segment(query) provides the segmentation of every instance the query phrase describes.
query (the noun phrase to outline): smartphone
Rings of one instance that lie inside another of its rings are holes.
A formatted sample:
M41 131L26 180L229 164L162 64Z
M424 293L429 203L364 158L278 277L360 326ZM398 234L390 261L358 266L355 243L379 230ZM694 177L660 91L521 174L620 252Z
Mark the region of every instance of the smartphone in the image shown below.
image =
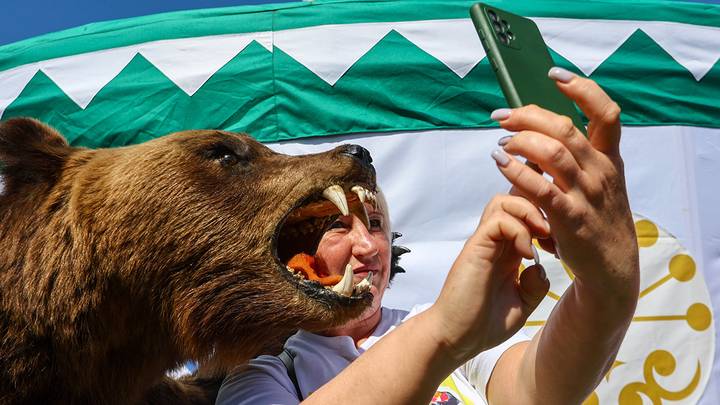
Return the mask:
M477 3L470 7L470 15L504 95L510 107L515 108L530 104L534 104L556 113L570 117L577 128L587 136L587 131L579 113L572 101L559 91L554 81L547 76L548 71L555 65L537 26L532 20L482 3Z

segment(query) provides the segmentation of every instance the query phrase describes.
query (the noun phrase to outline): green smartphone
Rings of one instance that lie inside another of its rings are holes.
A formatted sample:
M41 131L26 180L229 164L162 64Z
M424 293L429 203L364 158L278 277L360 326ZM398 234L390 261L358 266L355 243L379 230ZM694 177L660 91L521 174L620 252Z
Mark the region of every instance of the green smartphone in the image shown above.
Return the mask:
M534 104L556 113L570 117L576 127L587 136L586 128L574 103L558 90L554 81L547 76L548 71L555 65L537 26L532 20L482 3L477 3L470 7L470 15L509 106L515 108L530 104Z

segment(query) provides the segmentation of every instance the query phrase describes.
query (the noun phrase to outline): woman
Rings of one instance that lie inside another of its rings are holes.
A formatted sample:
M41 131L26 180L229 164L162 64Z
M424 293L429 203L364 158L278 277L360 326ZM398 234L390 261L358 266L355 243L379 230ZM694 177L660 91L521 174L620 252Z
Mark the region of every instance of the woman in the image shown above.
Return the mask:
M438 300L426 310L405 318L405 312L381 308L381 300L390 278L390 243L387 210L383 205L370 213L370 230L353 216L341 217L323 237L315 257L331 274L341 274L348 262L358 279L372 272L373 305L359 318L319 335L301 331L285 344L295 352L295 370L301 391L298 395L283 363L275 356L260 356L244 370L230 376L222 386L217 403L287 404L306 403L393 403L429 403L434 397L443 403L461 400L466 403L516 404L577 404L591 393L611 365L630 322L637 302L639 279L637 243L625 188L622 163L619 153L620 127L618 106L593 82L556 67L548 73L562 91L577 103L590 119L587 140L568 119L534 106L497 110L491 115L504 128L517 134L498 141L502 148L491 153L502 173L513 185L512 195L496 196L485 209L477 229L469 239L450 270ZM544 326L529 342L515 335L550 287L541 266L532 266L516 277L520 259L533 257L531 241L534 236L547 251L558 252L576 276ZM511 156L522 155L553 177L552 182ZM437 393L441 384L448 390Z

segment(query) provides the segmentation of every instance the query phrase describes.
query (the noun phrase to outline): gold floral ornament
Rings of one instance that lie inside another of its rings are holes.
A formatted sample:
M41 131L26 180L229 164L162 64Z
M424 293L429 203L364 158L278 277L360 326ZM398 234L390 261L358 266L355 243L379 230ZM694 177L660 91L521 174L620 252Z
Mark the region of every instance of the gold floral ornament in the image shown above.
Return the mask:
M643 400L639 393L643 394L651 400L653 405L661 405L663 399L674 401L686 399L696 388L700 379L701 369L698 361L696 371L689 384L683 389L676 391L671 391L664 388L656 381L654 373L656 372L663 376L669 376L676 370L676 362L672 354L664 350L658 350L653 352L647 357L643 368L644 382L634 382L627 385L623 388L619 396L619 405L643 405Z
M678 240L649 219L634 215L635 225L640 251L641 283L638 307L627 334L614 363L597 389L584 401L582 405L618 404L622 405L661 404L693 404L698 401L708 381L714 355L714 326L708 289L694 259ZM526 323L525 330L529 335L536 333L545 323L552 309L574 278L571 269L548 252L541 252L541 260L551 282L550 292Z

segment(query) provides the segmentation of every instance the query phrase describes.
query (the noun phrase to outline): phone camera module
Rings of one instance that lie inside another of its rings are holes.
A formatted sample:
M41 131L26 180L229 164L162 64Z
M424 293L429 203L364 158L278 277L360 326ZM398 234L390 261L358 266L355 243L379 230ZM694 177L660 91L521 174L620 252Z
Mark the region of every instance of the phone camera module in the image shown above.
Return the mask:
M510 44L510 38L505 33L501 32L499 34L498 32L498 37L503 44L508 45Z
M515 38L515 36L513 32L508 30L508 31L505 32L505 34L510 41L514 40Z
M501 33L503 32L502 27L499 22L495 21L492 22L493 28L497 33Z
M503 32L504 31L509 31L510 29L510 25L506 20L502 20L501 23Z
M489 10L488 8L487 13L488 15L493 22L498 22L499 20L499 18L497 14L492 10Z

